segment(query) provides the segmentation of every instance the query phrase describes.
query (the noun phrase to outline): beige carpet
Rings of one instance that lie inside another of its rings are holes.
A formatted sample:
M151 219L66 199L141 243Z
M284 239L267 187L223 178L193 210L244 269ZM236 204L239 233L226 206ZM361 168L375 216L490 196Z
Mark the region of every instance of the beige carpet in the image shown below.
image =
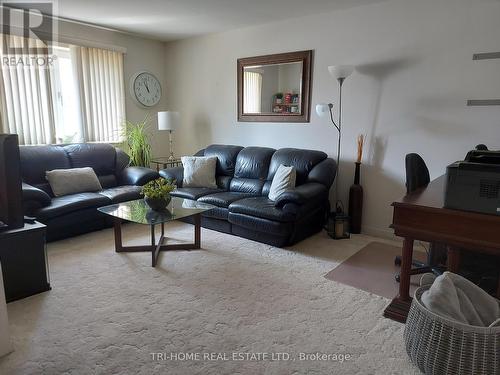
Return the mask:
M395 279L395 275L400 272L400 267L394 264L394 260L397 255L401 255L402 250L401 245L396 246L376 241L368 244L337 267L325 275L327 279L345 284L390 299L394 298L399 293L399 284ZM414 292L418 287L422 275L412 275L410 281L410 295L413 296ZM425 253L421 251L414 251L414 259L421 261L426 261Z
M9 304L8 309L15 352L0 360L0 374L323 374L418 374L417 370L408 362L403 343L403 325L383 318L381 313L389 300L366 292L324 279L324 274L374 239L366 236L355 236L350 240L332 241L324 234L319 234L289 249L282 249L207 230L202 231L202 251L163 253L158 268L150 268L150 255L145 253L117 254L113 251L112 229L97 232L48 245L52 291ZM147 242L149 238L147 226L129 225L124 228L126 238L135 243ZM177 240L189 240L192 234L192 226L174 222L167 229ZM330 353L329 360L304 360L300 353ZM286 353L287 361L268 360L272 353ZM220 353L219 360L204 360L204 353ZM185 354L203 356L198 360L178 360ZM256 360L255 353L269 353L266 360ZM164 353L164 360L153 360L152 353ZM239 360L254 352L254 356L242 361L231 360L234 352ZM341 355L351 355L349 360L340 362Z

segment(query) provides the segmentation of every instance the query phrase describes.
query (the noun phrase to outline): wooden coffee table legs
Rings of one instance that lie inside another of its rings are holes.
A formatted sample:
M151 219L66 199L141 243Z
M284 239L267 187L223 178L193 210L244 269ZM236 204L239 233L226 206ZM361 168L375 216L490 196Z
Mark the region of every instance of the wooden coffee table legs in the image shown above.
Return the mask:
M391 302L384 311L384 317L386 317L405 324L411 304L411 298L409 294L410 286L410 281L413 253L413 248L414 240L410 238L405 238L403 243L402 260L400 274L399 294Z
M155 237L155 225L151 225L151 245L131 246L123 246L122 239L122 229L121 231L122 220L118 218L114 218L114 226L115 248L115 252L151 252L152 260L152 267L156 266L160 252L164 251L185 250L189 250L200 249L201 245L201 214L194 215L194 243L170 244L164 244L166 238L164 228L164 223L161 223L161 235L157 243Z

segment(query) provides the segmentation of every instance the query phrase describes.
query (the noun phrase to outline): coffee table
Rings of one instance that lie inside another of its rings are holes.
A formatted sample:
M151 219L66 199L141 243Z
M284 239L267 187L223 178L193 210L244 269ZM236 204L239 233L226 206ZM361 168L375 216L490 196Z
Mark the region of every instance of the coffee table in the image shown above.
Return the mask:
M160 252L164 251L200 249L201 240L201 213L211 210L216 207L212 205L178 197L173 197L166 210L162 211L152 211L143 199L134 200L102 207L97 209L101 212L113 217L114 225L115 252L151 252L152 260L152 267L156 266ZM194 243L168 244L164 244L166 238L164 229L165 223L191 216L194 220ZM121 226L123 221L132 222L151 226L151 244L138 246L123 246L122 241L122 230ZM161 236L157 243L155 240L155 225L161 225Z

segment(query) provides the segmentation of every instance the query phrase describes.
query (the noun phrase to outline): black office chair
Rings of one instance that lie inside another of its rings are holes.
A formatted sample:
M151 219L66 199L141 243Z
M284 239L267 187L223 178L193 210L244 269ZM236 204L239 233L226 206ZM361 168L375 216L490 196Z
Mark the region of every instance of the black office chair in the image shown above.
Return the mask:
M411 193L429 184L430 180L430 175L427 167L421 156L415 153L406 154L405 162L406 172L406 182L407 194ZM414 260L411 262L413 267L410 273L412 275L427 273L431 272L437 275L443 274L444 268L439 266L446 258L446 247L443 245L431 243L427 252L427 260L425 263ZM394 263L399 266L401 265L401 256L397 256ZM400 282L400 274L398 273L395 277L396 281Z

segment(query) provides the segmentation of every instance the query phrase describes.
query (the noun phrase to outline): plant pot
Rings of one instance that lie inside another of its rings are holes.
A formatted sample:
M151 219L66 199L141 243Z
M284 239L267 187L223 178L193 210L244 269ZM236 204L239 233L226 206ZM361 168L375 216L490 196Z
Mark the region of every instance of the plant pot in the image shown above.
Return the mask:
M171 196L169 195L163 198L155 198L145 197L144 199L146 203L152 210L157 211L164 211L170 202L171 200Z

